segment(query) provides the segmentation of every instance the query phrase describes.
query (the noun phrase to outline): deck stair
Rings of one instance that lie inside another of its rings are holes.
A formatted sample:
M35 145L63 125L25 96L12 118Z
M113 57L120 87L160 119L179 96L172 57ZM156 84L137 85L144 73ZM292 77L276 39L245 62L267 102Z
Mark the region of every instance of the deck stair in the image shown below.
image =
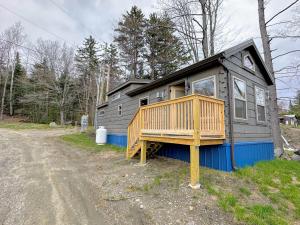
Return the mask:
M194 186L197 182L197 175L199 172L199 145L210 145L223 144L225 139L224 105L224 101L216 98L195 94L179 98L163 101L140 107L129 124L128 129L127 151L126 156L128 160L140 152L141 163L145 163L146 158L153 155L162 147L162 143L170 143L190 146L191 176L191 185Z

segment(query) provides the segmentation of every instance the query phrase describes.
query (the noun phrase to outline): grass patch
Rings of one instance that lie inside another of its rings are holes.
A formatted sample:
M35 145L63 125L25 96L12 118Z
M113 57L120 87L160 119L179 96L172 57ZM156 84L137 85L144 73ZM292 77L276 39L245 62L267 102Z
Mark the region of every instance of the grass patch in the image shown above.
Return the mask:
M17 122L11 123L13 122L0 122L0 128L15 129L15 130L26 129L50 129L49 125L47 124L28 123L23 123Z
M144 184L141 188L137 188L140 190L146 192L148 192L157 187L161 185L164 185L169 187L167 188L171 188L174 190L178 190L180 185L181 184L187 179L188 175L188 168L184 167L176 171L168 172L162 174L157 176L149 183Z
M105 144L107 145L98 145L95 143L95 139L91 137L91 135L87 133L72 133L74 134L69 134L61 136L61 139L66 142L78 147L81 148L93 151L98 152L106 150L112 150L121 152L125 151L125 148L120 147L113 145Z
M257 163L254 167L250 167L238 170L232 174L226 174L218 171L206 170L202 170L202 177L200 181L209 194L216 196L219 207L225 211L233 214L236 220L246 224L265 225L278 225L293 224L300 221L300 166L299 162L282 160L277 159L272 161Z
M239 188L240 193L248 197L249 195L250 197L251 193L248 188L242 187Z

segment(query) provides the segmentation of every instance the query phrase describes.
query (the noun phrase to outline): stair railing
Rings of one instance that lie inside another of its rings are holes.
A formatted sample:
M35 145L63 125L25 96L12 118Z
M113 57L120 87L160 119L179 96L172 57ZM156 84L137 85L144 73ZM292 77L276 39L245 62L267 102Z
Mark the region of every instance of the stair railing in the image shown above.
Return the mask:
M128 126L127 149L127 154L126 156L128 159L132 151L132 148L136 145L134 144L138 144L141 128L141 110L139 109L135 114L133 118L130 122Z

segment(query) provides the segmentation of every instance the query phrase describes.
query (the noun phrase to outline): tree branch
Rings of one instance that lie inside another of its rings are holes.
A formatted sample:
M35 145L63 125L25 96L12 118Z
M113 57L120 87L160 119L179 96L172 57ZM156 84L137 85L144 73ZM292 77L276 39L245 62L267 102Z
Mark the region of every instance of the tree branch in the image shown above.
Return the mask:
M296 0L289 5L277 13L273 16L265 23L266 25L275 18L279 15L284 12L298 2L300 0Z
M281 54L278 55L272 58L272 60L279 58L279 57L287 55L292 53L299 52L300 52L300 50L291 50L293 51L289 51L285 53Z

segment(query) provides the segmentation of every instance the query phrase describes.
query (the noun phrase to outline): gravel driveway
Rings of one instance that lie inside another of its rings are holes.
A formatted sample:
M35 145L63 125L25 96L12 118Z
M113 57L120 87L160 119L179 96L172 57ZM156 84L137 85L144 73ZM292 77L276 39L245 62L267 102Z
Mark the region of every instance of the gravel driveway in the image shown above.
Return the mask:
M74 148L60 141L58 136L71 131L65 130L20 130L0 129L0 224L7 225L17 225L21 224L28 225L56 224L60 225L67 224L73 225L80 224L166 224L234 224L231 216L221 212L217 206L216 201L203 190L194 191L187 187L188 180L184 180L175 190L162 180L159 184L150 186L147 190L143 189L148 183L152 184L154 177L162 173L187 168L186 164L171 160L152 160L147 166L141 167L137 166L137 161L126 162L122 153L109 152L95 153Z

